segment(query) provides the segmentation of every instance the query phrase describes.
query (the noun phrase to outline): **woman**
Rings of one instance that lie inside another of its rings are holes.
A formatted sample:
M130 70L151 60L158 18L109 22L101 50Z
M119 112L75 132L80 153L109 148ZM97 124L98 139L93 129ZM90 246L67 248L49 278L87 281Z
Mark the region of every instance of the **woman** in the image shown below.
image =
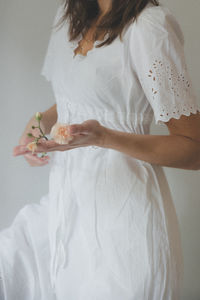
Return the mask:
M183 268L180 236L176 213L162 166L192 170L200 170L200 121L199 110L188 73L184 56L183 37L180 27L170 11L165 7L158 5L157 1L139 0L93 0L67 0L59 6L54 23L58 24L64 20L64 26L52 33L42 73L52 84L56 100L56 104L43 113L42 126L47 135L55 122L70 124L70 133L74 139L66 145L59 145L52 140L43 142L38 146L37 153L52 152L48 194L42 197L40 204L26 205L18 214L10 227L1 232L1 299L21 299L120 300L179 300ZM34 122L33 117L26 127L18 145L14 149L14 155L23 155L31 166L41 166L48 163L49 157L41 158L27 150L26 145L31 139L26 136ZM149 135L149 129L154 114L156 124L165 124L169 130L169 135Z

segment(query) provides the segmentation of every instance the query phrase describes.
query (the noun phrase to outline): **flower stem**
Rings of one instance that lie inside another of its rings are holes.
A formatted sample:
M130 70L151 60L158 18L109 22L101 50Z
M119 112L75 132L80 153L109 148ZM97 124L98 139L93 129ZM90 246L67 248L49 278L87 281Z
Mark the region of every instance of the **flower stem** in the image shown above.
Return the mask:
M44 137L47 141L48 139L45 135L40 126L40 121L39 119L38 124L39 122L38 127L42 135L42 137Z
M38 142L41 138L45 138L47 141L48 139L45 135L41 127L40 126L40 122L42 118L42 114L40 113L36 113L35 117L38 123L38 126L34 126L33 124L32 129L38 128L41 134L40 133L39 137L34 136L32 133L30 133L26 134L30 137L34 137L34 141L37 145L38 143ZM42 152L42 156L40 157L44 157L47 153L48 152Z

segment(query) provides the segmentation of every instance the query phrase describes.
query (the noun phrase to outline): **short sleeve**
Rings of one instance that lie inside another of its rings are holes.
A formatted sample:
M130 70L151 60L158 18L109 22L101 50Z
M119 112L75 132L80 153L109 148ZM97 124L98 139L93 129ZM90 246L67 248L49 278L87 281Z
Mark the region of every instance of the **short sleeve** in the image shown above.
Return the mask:
M180 26L168 8L164 7L155 6L146 9L133 24L130 35L129 44L131 66L139 80L145 95L153 110L156 124L162 124L172 118L179 119L182 114L188 116L192 113L196 113L200 111L187 68L184 52L184 37Z
M44 76L48 82L52 80L52 75L54 63L56 48L56 38L55 40L56 29L53 27L55 26L62 15L63 9L63 4L60 4L57 9L56 13L54 17L53 23L51 27L51 31L49 40L44 60L40 74Z

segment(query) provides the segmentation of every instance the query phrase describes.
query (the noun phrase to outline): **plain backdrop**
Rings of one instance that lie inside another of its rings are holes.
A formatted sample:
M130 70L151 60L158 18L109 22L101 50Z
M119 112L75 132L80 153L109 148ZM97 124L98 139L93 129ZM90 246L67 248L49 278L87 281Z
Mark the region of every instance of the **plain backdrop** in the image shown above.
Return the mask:
M32 1L28 0L0 0L0 134L1 138L0 157L0 229L9 226L19 210L25 205L32 202L38 202L42 196L48 192L48 180L49 166L38 168L31 168L22 157L12 157L12 149L17 143L26 123L36 111L43 111L55 103L53 92L50 84L40 74L47 47L53 19L59 2L55 0ZM164 168L170 185L181 229L185 268L184 286L182 300L200 300L200 200L199 198L200 171L190 171L171 168ZM200 6L200 0L167 0L161 2L171 9L181 26L185 37L185 52L188 68L198 100L200 98L200 62L199 58L200 48L200 20L199 16ZM152 124L152 134L168 134L165 125L156 126Z

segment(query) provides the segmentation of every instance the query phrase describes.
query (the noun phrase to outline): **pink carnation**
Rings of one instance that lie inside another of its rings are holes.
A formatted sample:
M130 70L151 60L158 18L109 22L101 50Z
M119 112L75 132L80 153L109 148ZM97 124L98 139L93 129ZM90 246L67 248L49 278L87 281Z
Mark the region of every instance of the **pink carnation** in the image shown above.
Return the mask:
M67 143L73 139L73 138L74 137L70 136L68 128L70 126L62 123L56 123L51 129L50 135L54 140L56 143L61 144L69 144Z
M25 146L29 149L28 150L32 151L32 154L36 151L37 147L37 146L36 142L32 142L28 144Z

